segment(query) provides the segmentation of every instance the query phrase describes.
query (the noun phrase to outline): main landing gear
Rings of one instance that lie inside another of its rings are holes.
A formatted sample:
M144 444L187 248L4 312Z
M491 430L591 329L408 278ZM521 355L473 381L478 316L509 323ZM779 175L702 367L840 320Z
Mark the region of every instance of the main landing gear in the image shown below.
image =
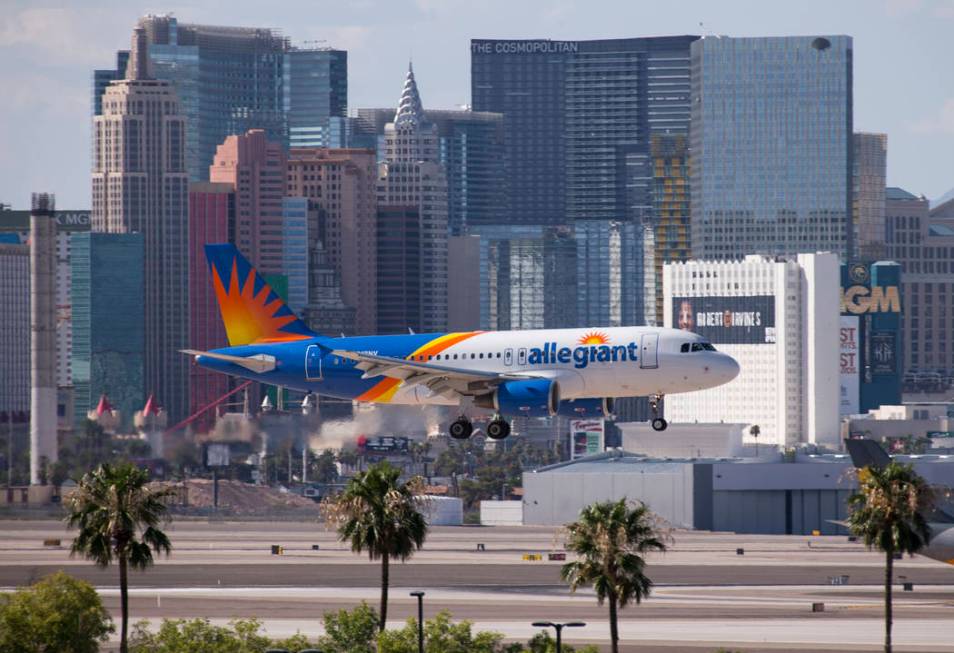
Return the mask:
M499 416L495 416L493 420L489 422L486 428L486 432L488 437L494 440L502 440L508 437L511 431L510 424L505 420Z
M489 422L486 428L486 433L488 437L494 440L501 440L507 438L511 431L510 423L499 416L495 416L493 420ZM473 434L473 424L467 417L462 415L449 426L449 433L452 438L458 440L466 440Z
M653 417L651 421L651 426L655 431L660 432L666 430L668 424L666 420L659 416L659 403L664 396L660 394L656 394L649 397L650 407Z
M465 416L461 416L451 424L449 428L450 436L454 439L461 440L465 440L469 438L473 431L473 426L470 420Z

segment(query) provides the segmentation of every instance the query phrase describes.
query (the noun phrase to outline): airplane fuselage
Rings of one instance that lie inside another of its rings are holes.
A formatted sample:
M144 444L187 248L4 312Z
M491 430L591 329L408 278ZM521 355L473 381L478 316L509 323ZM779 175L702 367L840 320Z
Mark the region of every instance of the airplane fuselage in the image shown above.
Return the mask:
M370 376L356 366L354 361L334 353L343 351L415 362L430 367L552 379L558 382L561 399L648 396L700 390L721 385L738 375L738 365L731 357L716 351L701 337L685 331L652 327L618 327L593 329L569 329L347 337L335 338L320 337L273 343L259 343L219 349L212 352L241 357L259 356L274 357L274 369L260 373L228 362L197 356L199 364L229 374L335 398L382 403L432 405L457 405L460 400L433 391L424 385L408 383L386 376Z

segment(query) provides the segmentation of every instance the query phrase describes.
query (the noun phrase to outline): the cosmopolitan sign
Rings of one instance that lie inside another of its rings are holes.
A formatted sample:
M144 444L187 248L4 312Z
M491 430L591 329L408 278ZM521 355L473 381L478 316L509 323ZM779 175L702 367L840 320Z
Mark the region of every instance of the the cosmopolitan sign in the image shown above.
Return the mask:
M477 54L533 54L556 53L577 53L579 48L579 42L573 41L531 40L533 41L516 40L512 41L472 41L472 53Z

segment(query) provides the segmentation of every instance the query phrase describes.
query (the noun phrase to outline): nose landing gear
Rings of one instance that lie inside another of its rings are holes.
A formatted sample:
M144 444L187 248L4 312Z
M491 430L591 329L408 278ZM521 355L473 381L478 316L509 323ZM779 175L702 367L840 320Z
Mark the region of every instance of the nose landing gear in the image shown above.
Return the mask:
M653 417L651 421L651 427L658 432L664 431L668 427L668 423L666 420L659 416L659 403L664 396L660 394L656 394L649 397L650 407Z

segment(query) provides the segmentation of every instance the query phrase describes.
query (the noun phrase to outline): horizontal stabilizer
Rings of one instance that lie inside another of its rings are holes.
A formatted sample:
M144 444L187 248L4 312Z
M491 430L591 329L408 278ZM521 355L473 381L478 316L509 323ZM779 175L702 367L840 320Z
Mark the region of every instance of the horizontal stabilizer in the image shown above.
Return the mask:
M193 350L179 350L183 353L195 356L197 361L199 357L205 357L237 365L256 373L264 373L272 371L276 368L276 361L275 357L263 354L244 357L212 352Z

